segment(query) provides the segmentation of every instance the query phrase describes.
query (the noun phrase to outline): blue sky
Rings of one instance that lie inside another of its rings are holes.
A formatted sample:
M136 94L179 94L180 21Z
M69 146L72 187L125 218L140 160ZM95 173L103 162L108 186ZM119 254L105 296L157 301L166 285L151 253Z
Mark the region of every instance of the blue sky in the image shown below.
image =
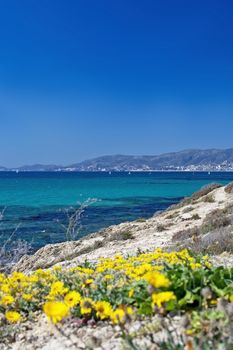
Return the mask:
M67 1L53 0L14 0L0 1L0 165L15 166L34 163L48 163L67 164L105 154L155 154L189 148L232 148L233 112L233 2L226 0L211 1L163 0L71 0Z

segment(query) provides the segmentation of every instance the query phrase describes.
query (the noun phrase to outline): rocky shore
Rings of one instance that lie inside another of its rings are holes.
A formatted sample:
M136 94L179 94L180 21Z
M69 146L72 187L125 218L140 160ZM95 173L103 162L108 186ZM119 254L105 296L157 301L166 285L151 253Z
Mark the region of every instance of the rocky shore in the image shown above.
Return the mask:
M25 255L14 267L14 271L28 272L40 268L48 268L56 264L69 267L74 266L86 259L90 261L95 261L100 257L110 257L119 253L124 255L128 254L133 255L140 251L150 251L156 248L174 248L177 244L173 237L184 235L185 232L192 232L195 237L195 230L197 231L202 227L203 223L211 214L216 215L216 210L220 216L226 216L225 209L233 206L233 190L227 191L225 186L212 185L196 193L191 197L185 199L180 203L167 209L166 211L157 213L149 219L141 219L134 221L111 226L97 233L91 234L81 240L48 245L40 249L33 255ZM188 247L191 243L187 241ZM209 234L208 229L205 234Z

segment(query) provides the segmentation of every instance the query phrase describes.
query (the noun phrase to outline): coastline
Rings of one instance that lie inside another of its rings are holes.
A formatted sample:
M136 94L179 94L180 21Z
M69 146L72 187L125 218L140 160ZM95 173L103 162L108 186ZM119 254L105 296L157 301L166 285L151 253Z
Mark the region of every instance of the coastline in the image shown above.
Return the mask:
M111 226L98 232L90 234L77 241L70 241L62 243L50 244L38 250L35 254L23 256L18 263L16 263L13 270L27 272L40 268L49 268L57 264L67 267L69 267L84 261L86 259L95 262L101 257L110 257L116 254L127 254L134 255L139 251L151 251L156 248L169 249L176 246L172 238L182 232L200 228L208 215L216 210L222 210L233 203L233 193L228 193L224 190L227 186L216 187L210 185L207 193L202 190L185 199L178 204L170 207L162 212L158 212L150 218L142 221L138 220L130 222L126 222L116 225ZM213 201L208 202L206 199L211 194ZM192 210L190 212L190 202L192 206Z

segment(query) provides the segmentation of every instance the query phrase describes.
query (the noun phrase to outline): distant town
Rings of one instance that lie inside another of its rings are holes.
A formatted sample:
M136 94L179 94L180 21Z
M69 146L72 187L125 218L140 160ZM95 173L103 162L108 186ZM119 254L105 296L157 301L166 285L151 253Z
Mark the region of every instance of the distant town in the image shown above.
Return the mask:
M94 167L90 166L90 167L73 168L71 167L58 169L55 171L71 171L69 172L76 171L90 171L97 172L95 171L106 172L110 172L108 171L117 172L138 172L143 171L147 172L160 171L177 171L196 172L221 171L233 171L233 163L231 164L220 164L216 165L210 164L197 165L181 166L175 166L171 165L169 166L165 166L162 168L154 169L156 168L151 168L147 166L138 167L128 166L118 166L110 168Z
M98 167L94 166L84 167L86 166L80 167L70 167L57 169L56 171L71 171L69 172L76 171L91 171L95 172L98 171L103 172L107 172L111 171L114 172L138 172L143 171L147 172L158 171L180 171L195 172L201 171L205 172L212 171L233 171L233 163L223 163L221 164L204 164L200 165L178 166L172 166L174 165L165 166L161 168L152 168L148 166L142 166L138 167L130 166L124 165L126 166L116 166L109 168L110 167L103 168L105 167Z

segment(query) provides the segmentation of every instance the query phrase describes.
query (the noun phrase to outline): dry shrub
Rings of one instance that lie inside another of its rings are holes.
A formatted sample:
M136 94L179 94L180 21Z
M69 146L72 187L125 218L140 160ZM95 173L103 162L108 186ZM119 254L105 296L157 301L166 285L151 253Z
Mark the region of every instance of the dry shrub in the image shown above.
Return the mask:
M203 198L203 202L210 203L214 203L215 201L213 196L212 195L208 195L204 197Z
M184 230L179 231L173 234L172 241L182 241L187 240L195 236L198 236L200 234L200 230L199 227L193 227L195 228L191 228Z
M157 227L157 231L160 232L167 230L166 229L166 227L164 225L160 224L158 224Z
M224 190L225 190L225 192L229 194L233 194L233 182L230 183L230 184L226 186Z
M216 209L207 215L203 222L202 226L200 228L201 233L204 234L219 228L225 227L229 225L230 225L232 220L230 216L227 215L226 209Z
M214 190L223 186L220 184L211 184L206 186L205 186L200 190L199 191L194 193L190 198L195 201L199 200L201 198L207 195Z
M198 220L202 218L198 215L200 214L195 213L197 214L193 214L191 218L193 220Z
M180 245L180 247L189 249L196 253L200 253L214 255L218 255L224 252L226 252L233 253L233 226L227 226L229 227L222 228L215 231L207 234L203 236L200 236L195 239L187 241L184 243Z
M226 227L232 224L233 222L232 213L233 209L232 205L227 208L221 209L216 209L209 213L205 218L201 226L196 226L193 228L188 229L177 232L174 234L172 240L175 241L179 241L188 239L206 234L218 229ZM194 215L193 215L192 219L198 220L200 218L198 214Z
M132 239L134 239L134 234L133 236L132 232L128 231L117 231L119 232L115 232L108 236L107 241L122 241Z
M204 249L207 253L212 254L221 254L221 253L226 251L232 253L233 253L233 226L227 226L229 227L222 228L203 237L202 242L202 250Z
M177 204L170 207L170 209L177 209L181 208L186 205L193 204L195 204L198 200L212 192L214 190L223 186L220 184L214 183L203 187L203 188L193 194L192 196L184 198L181 202Z
M176 218L179 214L178 210L177 212L176 210L175 212L170 214L165 217L165 219L172 219Z
M173 235L173 241L177 249L187 248L197 253L220 254L225 251L233 253L233 206L231 205L223 209L217 209L208 214L204 220L201 226L197 226L193 228L177 232L177 233Z
M1 247L0 252L0 272L9 272L14 265L21 259L21 257L27 254L32 252L32 248L31 244L23 240L17 240L13 241L13 239L8 242L9 247L4 245Z
M138 218L136 221L137 223L141 223L146 222L146 219L142 217Z

